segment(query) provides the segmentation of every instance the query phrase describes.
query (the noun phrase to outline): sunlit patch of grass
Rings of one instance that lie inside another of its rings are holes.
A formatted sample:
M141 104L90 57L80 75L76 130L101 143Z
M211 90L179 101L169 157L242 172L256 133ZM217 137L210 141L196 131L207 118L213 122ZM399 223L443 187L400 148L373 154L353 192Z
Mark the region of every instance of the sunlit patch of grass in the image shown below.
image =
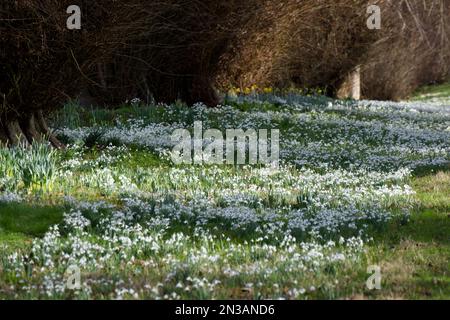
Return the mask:
M25 235L21 233L12 233L4 230L0 228L0 250L5 249L5 247L12 251L26 247L31 244L33 238L30 236Z
M415 93L411 99L413 101L424 101L422 102L433 101L450 102L450 83L447 83L439 85L434 85L426 86L420 89Z
M297 299L326 298L441 298L447 296L449 243L449 171L432 173L448 164L447 115L442 109L421 110L383 104L370 106L351 101L336 101L321 97L304 98L288 94L282 97L262 93L242 101L234 100L222 108L209 108L199 105L188 108L180 103L171 106L151 105L132 105L113 110L80 109L73 104L55 118L54 127L75 128L64 131L73 145L55 154L55 169L50 187L38 192L22 183L14 185L15 175L10 173L0 181L0 195L5 203L0 207L0 254L0 297L61 298L151 298L182 298L257 299L275 297ZM192 129L193 121L203 120L206 128L279 128L282 134L281 149L286 157L278 170L254 166L173 165L167 158L167 138L177 125ZM62 283L66 265L74 261L83 265L82 278L90 282L91 289L77 295L63 290L45 291L42 286ZM382 267L382 291L370 291L364 287L368 276L365 268L373 263ZM27 274L29 264L36 266L34 275ZM15 168L17 162L10 160L6 168ZM34 288L22 286L20 281L34 284ZM356 246L340 241L354 239ZM283 245L287 235L293 236ZM411 192L410 184L418 194Z
M168 166L170 163L166 160L161 159L159 156L153 153L146 150L139 149L130 150L130 156L125 159L121 161L119 165L129 169L145 168L158 167L165 165Z
M417 196L419 200L420 207L423 209L430 209L433 211L450 214L450 166L447 171L439 171L438 173L422 177L415 179L413 183L413 187L417 190Z
M372 291L362 288L355 290L354 286L358 284L355 277L343 290L347 292L347 297L361 299L450 299L450 185L450 172L438 172L438 173L413 179L412 183L417 194L417 206L407 224L392 223L387 231L376 235L373 243L369 248L367 259L367 265L380 265L382 274L382 289ZM362 284L369 275L362 272L358 281Z

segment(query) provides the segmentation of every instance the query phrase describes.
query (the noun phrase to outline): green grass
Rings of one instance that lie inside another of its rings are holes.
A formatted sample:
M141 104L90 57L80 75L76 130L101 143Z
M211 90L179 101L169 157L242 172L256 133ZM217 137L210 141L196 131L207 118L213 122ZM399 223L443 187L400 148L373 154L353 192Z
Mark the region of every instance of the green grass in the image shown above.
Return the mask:
M418 205L407 224L397 222L391 223L388 229L374 236L374 242L369 246L365 262L355 267L339 280L339 285L335 289L338 298L355 300L376 299L450 299L450 196L450 173L439 172L422 177L413 179L412 183L417 194ZM365 282L370 275L366 272L366 268L371 265L377 265L381 267L382 285L381 290L368 290L365 286Z
M47 232L50 226L60 223L63 217L64 208L61 204L55 205L50 202L56 201L59 203L61 199L55 199L51 197L42 197L37 200L32 200L30 204L20 203L0 204L0 244L19 245L30 241L34 237L41 237ZM129 169L144 168L149 168L164 165L163 161L153 154L142 150L133 150L128 157L121 161L118 165ZM84 200L99 200L99 194L90 199L86 197L86 190L80 190L81 194ZM95 150L92 150L85 156L93 158L97 156ZM47 205L32 204L38 201Z
M272 283L291 285L290 280L299 280L306 288L310 280L321 279L320 283L326 283L307 298L382 299L450 299L450 293L450 196L450 170L435 173L437 168L422 168L409 183L417 193L410 221L395 220L383 229L373 233L374 241L366 245L367 253L361 262L349 262L341 268L333 266L311 275L283 273L283 265L270 265L276 272L268 278L255 279L250 276L226 277L217 270L214 271L222 282L217 298L260 298L242 289L245 284L259 280L269 285L264 289L270 296ZM25 189L28 201L22 204L0 204L0 251L4 247L9 253L19 249L29 250L31 241L42 237L49 227L61 222L64 211L62 195L70 195L79 200L88 201L104 200L110 203L120 205L117 192L104 190L94 183L100 179L97 169L102 168L111 169L118 176L128 177L137 184L139 190L154 195L174 196L179 193L190 199L195 188L212 190L217 193L224 191L207 180L202 180L202 170L195 171L178 185L174 185L169 175L170 162L162 159L151 150L133 145L129 145L125 155L103 165L96 162L109 143L98 143L99 139L94 136L90 144L82 150L79 159L86 162L72 170L73 176L57 176L45 193L39 193L31 187ZM123 121L135 117L148 122L167 122L182 121L191 122L193 115L181 106L172 113L165 113L163 107L148 106L143 108L125 107L113 111L107 110L90 110L63 112L56 117L67 117L56 119L70 127L100 125L113 126L116 119ZM97 269L88 276L94 278L112 278L125 276L138 287L142 287L141 282L162 283L174 270L164 262L152 267L141 268L138 260L131 268L124 265L101 275ZM358 112L342 115L337 111L325 111L328 121L308 126L309 121L298 131L315 141L331 141L339 132L339 126L331 121L346 116L351 120L371 119L384 120L385 116L368 114L361 118ZM382 290L370 291L364 287L368 276L366 270L368 265L380 265L382 274ZM269 112L277 111L277 106L269 103L263 104L241 103L233 106L243 112L264 111ZM167 287L174 289L177 280L182 281L186 275L204 276L203 271L191 267L174 271L177 277ZM169 251L160 253L164 258L168 253L187 259L197 244L192 243L174 252ZM282 197L274 198L269 194L262 194L261 199L266 208L281 206L276 200L289 201ZM77 149L58 152L55 162L59 165L64 160L76 158ZM281 129L287 131L292 125L292 118L285 117L274 117L274 123ZM0 290L13 296L13 289L8 289L16 279L3 279L0 271ZM222 240L213 244L213 253L223 253L229 243ZM241 242L254 237L250 230L244 234L230 235L232 242L239 238ZM181 231L188 235L186 224L171 225L171 233ZM219 126L223 119L216 115L211 115L210 124ZM104 296L97 292L95 297L104 298L114 290L110 287L105 287ZM234 263L249 264L253 261L239 260L242 256L236 255ZM199 294L183 293L183 298L203 297ZM237 173L228 168L224 168L224 177ZM191 177L200 177L198 182L189 181ZM27 157L22 157L25 169ZM17 175L11 174L12 178L17 180ZM320 117L315 113L310 117ZM362 137L370 142L370 137ZM88 183L81 178L89 178ZM69 105L68 109L77 107Z
M131 152L130 156L121 162L121 165L129 169L145 168L149 168L164 165L168 162L163 160L156 155L147 151L139 149L136 149Z
M351 270L344 278L340 278L339 288L335 293L337 298L362 299L450 299L450 266L448 257L450 256L450 197L450 172L439 172L413 179L412 184L417 194L417 204L409 222L405 224L396 222L391 224L385 232L376 235L373 244L368 247L367 261ZM42 206L19 204L1 204L0 209L0 243L8 245L10 249L24 247L29 243L33 237L41 237L48 229L52 225L59 223L62 218L63 208L58 206ZM380 265L382 272L382 291L368 291L363 284L368 276L365 271L366 266L374 264ZM156 165L156 160L150 155L136 151L128 160L130 165ZM317 292L317 298L324 298L323 292ZM239 293L236 297L244 297L243 293Z
M3 231L0 231L0 244L3 245L7 246L10 250L12 250L25 247L31 243L32 239L32 237L19 233L13 233L6 231L1 230Z
M421 101L425 102L430 100L431 99L446 101L450 101L450 83L447 83L439 85L434 85L426 86L421 88L416 92L414 94L411 98L412 101Z
M20 204L0 204L0 240L18 240L18 241L32 237L39 237L45 234L45 233L51 225L58 224L62 220L64 209L61 207Z
M383 286L381 291L373 292L366 292L359 298L408 299L450 299L450 293L450 173L441 172L414 179L412 184L417 194L417 207L406 225L391 225L390 229L375 238L375 244L371 249L369 255L370 264L378 264L382 267Z

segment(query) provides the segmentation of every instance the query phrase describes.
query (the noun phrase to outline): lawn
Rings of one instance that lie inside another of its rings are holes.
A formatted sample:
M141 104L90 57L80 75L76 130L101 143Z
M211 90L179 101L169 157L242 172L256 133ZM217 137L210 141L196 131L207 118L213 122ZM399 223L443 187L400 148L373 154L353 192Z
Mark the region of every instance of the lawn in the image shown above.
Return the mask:
M261 94L227 98L226 106L211 109L199 104L189 108L180 103L168 106L135 104L114 110L84 109L71 103L53 117L53 125L60 139L69 147L56 152L43 144L27 149L0 149L0 298L67 299L332 299L450 299L450 130L450 109L445 104L421 102L406 103L337 101L322 97L305 97L294 94L280 96ZM194 121L202 121L204 128L280 129L280 166L275 168L258 165L173 165L170 156L172 131L181 128L193 129ZM372 291L366 287L367 267L377 265L381 272L381 289ZM80 270L80 286L74 289L67 285L72 266Z
M420 101L429 103L433 103L450 104L450 83L445 83L440 85L432 85L423 87L414 93L411 99L413 101Z

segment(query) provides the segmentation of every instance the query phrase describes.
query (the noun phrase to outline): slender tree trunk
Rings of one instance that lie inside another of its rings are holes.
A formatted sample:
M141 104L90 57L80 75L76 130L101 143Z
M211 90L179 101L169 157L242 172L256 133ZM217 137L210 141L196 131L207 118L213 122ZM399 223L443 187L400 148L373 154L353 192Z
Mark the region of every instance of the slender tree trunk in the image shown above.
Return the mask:
M39 110L35 115L37 128L43 133L54 147L58 149L62 149L66 146L58 140L50 130L47 125L47 123L43 115L43 114L42 110Z
M346 78L344 79L337 92L337 98L341 99L345 99L350 98L356 100L361 100L361 75L360 68L358 65L355 70L348 74Z

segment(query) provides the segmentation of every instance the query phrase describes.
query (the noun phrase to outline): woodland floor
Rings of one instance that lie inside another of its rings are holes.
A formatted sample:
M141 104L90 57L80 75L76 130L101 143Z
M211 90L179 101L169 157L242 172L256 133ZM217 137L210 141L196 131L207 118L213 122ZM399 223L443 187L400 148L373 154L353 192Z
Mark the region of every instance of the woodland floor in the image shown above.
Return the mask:
M200 105L190 108L177 104L166 106L129 105L115 110L79 108L76 104L69 104L54 117L52 127L68 146L66 150L56 151L42 144L28 149L0 149L0 298L67 299L181 299L279 298L288 299L450 299L450 111L447 86L423 90L409 103L337 101L322 97L306 97L290 94L279 96L268 94L229 97L226 108L210 109ZM193 165L173 165L167 153L174 146L169 137L176 128L192 128L194 121L203 121L204 128L237 128L280 129L280 164L277 170L261 166ZM380 266L381 290L369 290L366 285L370 265ZM67 288L68 269L72 265L81 270L81 288L74 290Z

